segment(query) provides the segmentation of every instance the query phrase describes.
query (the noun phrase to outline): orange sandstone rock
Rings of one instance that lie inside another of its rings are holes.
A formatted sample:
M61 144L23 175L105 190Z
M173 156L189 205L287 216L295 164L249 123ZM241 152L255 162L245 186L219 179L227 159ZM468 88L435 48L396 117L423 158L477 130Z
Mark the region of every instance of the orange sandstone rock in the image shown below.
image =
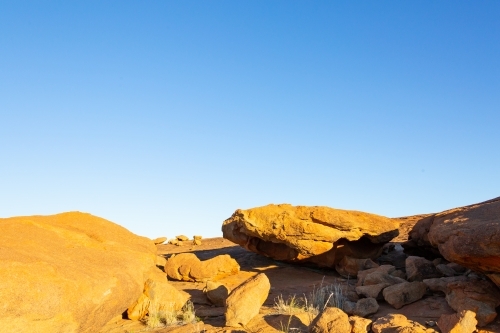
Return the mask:
M237 262L228 255L220 255L205 261L201 261L192 253L183 253L170 257L165 264L164 269L170 279L182 281L202 281L215 280L238 273L240 268Z
M279 260L290 262L309 262L320 266L333 267L346 255L356 258L375 258L380 254L383 245L398 235L399 221L372 214L355 211L349 211L317 206L312 207L284 204L276 205L272 204L266 206L245 210L238 210L228 219L224 221L222 228L224 238L236 243L251 251Z
M143 291L149 270L155 267L156 247L150 239L137 236L120 226L104 219L89 214L77 212L72 212L48 216L33 216L4 218L0 218L0 314L0 327L3 332L67 332L96 332L111 319L122 313L139 298Z

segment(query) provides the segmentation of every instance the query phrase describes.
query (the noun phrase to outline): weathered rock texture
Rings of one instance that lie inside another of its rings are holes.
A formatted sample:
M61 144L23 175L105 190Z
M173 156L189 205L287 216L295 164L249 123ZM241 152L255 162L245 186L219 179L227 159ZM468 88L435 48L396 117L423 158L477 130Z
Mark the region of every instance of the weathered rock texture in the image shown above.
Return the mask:
M360 259L352 258L348 256L344 256L341 260L335 267L336 271L341 275L345 277L357 277L358 272L364 270L378 267L380 266L370 259Z
M383 295L385 300L392 306L397 309L401 308L405 305L416 301L422 298L426 291L426 285L422 282L417 281L413 282L406 282L393 285L388 287L383 290Z
M228 287L221 283L211 281L207 281L204 291L209 301L213 304L217 306L224 307L226 303L227 298L230 292Z
M372 324L372 331L375 333L437 333L437 331L431 328L427 328L417 322L407 319L404 315L398 314L389 314L389 315L379 318Z
M139 320L144 318L149 311L150 304L152 303L156 311L165 311L180 310L185 304L189 298L189 294L178 290L168 282L164 273L157 269L153 269L148 275L149 277L144 286L144 291L137 301L127 309L127 315L130 320Z
M309 333L351 333L351 326L348 315L341 310L337 308L332 307L328 307L317 316L312 322L309 328Z
M496 285L500 287L500 197L484 202L468 206L457 208L428 216L417 222L409 235L409 241L403 246L410 252L424 248L428 249L427 254L431 253L437 249L441 255L449 261L456 263L473 270L486 274Z
M440 329L442 333L473 333L476 329L477 322L476 315L473 311L465 310L459 313L447 315L442 315L438 320L437 324Z
M451 308L458 312L466 310L470 310L476 313L476 318L480 327L484 326L493 321L497 315L495 308L500 306L500 292L493 283L487 280L459 276L457 277L438 278L425 280L422 282L432 291L440 291L446 293L446 299Z
M226 322L226 326L237 327L244 326L254 317L258 314L261 307L263 305L269 294L270 288L270 284L269 280L265 274L261 273L256 276L251 278L233 290L228 297L226 301L226 310L225 314Z
M144 289L144 283L150 270L155 267L156 247L151 240L134 235L126 229L104 219L80 212L72 212L48 216L36 216L5 218L0 218L0 314L0 330L4 332L58 332L62 333L81 332L97 332L111 319L122 313L139 298Z
M398 221L372 214L354 211L349 211L317 206L312 207L302 206L292 206L288 204L271 205L245 210L238 210L222 224L223 237L252 251L279 260L290 262L308 262L321 266L332 267L347 255L354 258L375 258L380 254L383 245L398 235Z
M202 281L215 280L238 273L240 268L237 262L228 255L220 255L211 259L203 261L200 261L194 253L181 253L168 259L164 267L164 270L170 279L184 281Z
M351 332L349 333L366 333L371 332L371 328L372 320L367 319L357 316L352 316L348 318L351 325Z

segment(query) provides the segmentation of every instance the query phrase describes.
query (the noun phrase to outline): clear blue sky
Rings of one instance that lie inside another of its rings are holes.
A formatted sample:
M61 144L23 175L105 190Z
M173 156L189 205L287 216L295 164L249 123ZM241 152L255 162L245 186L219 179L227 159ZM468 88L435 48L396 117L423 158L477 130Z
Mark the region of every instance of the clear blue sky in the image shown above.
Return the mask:
M237 209L276 203L320 205L371 212L391 217L439 211L500 196L500 1L256 1L0 1L0 217L80 210L112 220L136 233L150 237L200 234L206 236L219 236L222 222Z

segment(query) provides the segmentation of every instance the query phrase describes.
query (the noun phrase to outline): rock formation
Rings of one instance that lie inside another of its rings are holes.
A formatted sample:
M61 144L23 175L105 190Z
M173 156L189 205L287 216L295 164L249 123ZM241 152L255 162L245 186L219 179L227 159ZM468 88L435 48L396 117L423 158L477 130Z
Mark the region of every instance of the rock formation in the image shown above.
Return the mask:
M375 258L380 254L383 245L398 235L398 224L397 220L362 212L342 210L317 206L312 207L300 206L293 206L286 204L272 205L245 210L238 210L222 224L223 237L252 251L279 260L298 263L312 263L319 266L333 267L346 255L355 258Z
M446 260L485 274L498 286L500 286L500 197L488 201L468 206L453 209L436 214L428 216L417 222L409 235L409 240L404 246L407 251L412 252L426 250L425 255L440 253Z
M225 314L226 322L226 326L235 327L245 326L250 320L258 314L261 307L267 298L271 287L269 280L265 274L261 273L256 276L251 278L233 290L228 297L226 301L226 310Z
M149 278L145 283L143 293L136 302L127 309L127 315L130 320L139 320L145 317L149 309L149 305L153 302L156 310L161 311L181 310L182 308L189 298L189 294L179 291L168 282L164 274L156 269L148 274Z
M200 261L195 254L189 253L182 253L177 255L170 257L165 264L164 269L170 279L182 281L202 281L215 280L238 273L240 268L237 262L228 255L221 255L205 261Z
M149 271L155 267L156 247L150 239L134 235L126 229L104 219L80 212L72 212L48 216L36 216L0 218L0 300L0 327L3 332L66 332L96 332L112 318L120 315L142 295Z
M159 245L165 243L163 242L167 241L167 237L159 237L157 238L156 238L152 240L155 245Z

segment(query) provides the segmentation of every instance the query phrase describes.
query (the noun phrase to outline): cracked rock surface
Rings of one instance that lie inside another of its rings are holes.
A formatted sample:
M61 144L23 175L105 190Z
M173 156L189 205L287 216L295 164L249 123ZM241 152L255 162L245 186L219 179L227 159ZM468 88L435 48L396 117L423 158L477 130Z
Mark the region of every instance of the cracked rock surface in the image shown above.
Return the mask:
M356 258L374 258L380 255L382 246L398 235L399 221L381 216L362 212L336 209L320 206L294 206L287 204L271 205L244 210L238 210L222 224L223 237L240 245L253 252L286 262L309 263L325 267L333 267L346 255Z

